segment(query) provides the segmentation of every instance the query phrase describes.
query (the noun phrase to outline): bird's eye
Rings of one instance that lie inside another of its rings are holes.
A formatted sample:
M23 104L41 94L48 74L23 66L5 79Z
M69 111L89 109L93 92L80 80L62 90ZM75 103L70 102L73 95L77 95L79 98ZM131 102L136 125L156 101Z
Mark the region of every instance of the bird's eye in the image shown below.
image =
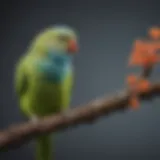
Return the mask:
M67 42L69 39L67 36L61 36L58 38L62 41L63 41Z

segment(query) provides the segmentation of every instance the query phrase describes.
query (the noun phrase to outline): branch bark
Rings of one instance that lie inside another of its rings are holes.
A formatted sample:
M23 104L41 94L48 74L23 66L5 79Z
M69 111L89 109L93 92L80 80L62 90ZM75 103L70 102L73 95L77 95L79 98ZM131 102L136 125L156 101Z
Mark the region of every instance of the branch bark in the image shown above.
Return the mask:
M125 90L118 93L117 94L110 97L106 97L91 101L91 102L83 106L76 107L75 109L68 110L67 112L63 113L56 114L52 116L46 117L45 118L40 120L36 123L30 122L31 121L17 125L13 125L11 126L7 129L0 132L0 150L6 149L10 149L19 147L26 142L39 135L43 134L57 131L65 129L72 126L76 126L77 124L84 123L90 123L92 122L101 116L106 115L108 115L116 111L123 111L128 108L128 104L129 96L130 94L128 90ZM149 93L142 94L144 93L139 93L140 98L143 99L147 99L160 94L160 83L156 83L151 86L149 91L147 92Z
M23 144L34 138L39 135L46 134L44 133L49 133L66 129L72 126L77 126L78 124L87 123L92 123L101 116L108 115L116 111L123 111L129 108L129 100L131 93L129 89L128 89L121 91L116 94L109 97L107 96L94 100L93 100L87 104L82 106L75 107L75 109L71 109L66 112L64 112L52 115L39 120L35 123L28 121L28 122L15 125L13 125L4 130L0 132L0 151L5 150L11 149L19 147ZM160 94L160 83L154 83L150 88L147 93L139 93L139 96L141 100L145 99L149 100L153 97ZM150 74L152 69L151 67L145 69L143 73L139 76L142 77L147 78Z

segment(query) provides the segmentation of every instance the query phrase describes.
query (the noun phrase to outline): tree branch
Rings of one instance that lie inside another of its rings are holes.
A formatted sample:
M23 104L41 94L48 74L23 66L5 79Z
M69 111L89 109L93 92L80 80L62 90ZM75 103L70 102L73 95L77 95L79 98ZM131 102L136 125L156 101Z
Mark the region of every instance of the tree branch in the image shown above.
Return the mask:
M71 126L74 126L81 123L90 123L97 119L98 118L103 115L107 115L116 111L118 111L123 110L128 108L128 104L129 96L130 94L128 90L123 91L116 94L118 95L114 95L110 97L106 97L91 101L91 102L83 106L76 107L75 109L68 110L67 112L63 113L56 114L52 116L46 117L43 119L39 120L36 124L30 121L19 125L13 125L11 126L7 129L0 132L0 150L7 149L9 149L19 147L24 143L39 135L65 129ZM156 83L151 86L149 91L146 93L139 93L140 98L143 99L147 99L157 95L160 94L160 83Z

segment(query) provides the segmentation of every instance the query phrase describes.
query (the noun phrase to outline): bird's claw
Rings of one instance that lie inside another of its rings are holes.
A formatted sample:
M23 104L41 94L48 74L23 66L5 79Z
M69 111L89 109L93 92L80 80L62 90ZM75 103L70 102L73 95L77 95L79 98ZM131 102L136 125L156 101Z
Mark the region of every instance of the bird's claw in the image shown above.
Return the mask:
M35 115L33 116L32 116L30 120L32 121L30 122L37 123L39 119L36 115Z

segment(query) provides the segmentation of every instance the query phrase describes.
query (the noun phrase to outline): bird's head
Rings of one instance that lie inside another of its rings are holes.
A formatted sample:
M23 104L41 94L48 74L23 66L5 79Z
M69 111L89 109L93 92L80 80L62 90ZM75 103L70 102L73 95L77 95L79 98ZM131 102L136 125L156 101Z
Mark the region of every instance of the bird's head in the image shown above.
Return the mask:
M44 55L49 51L50 52L54 51L55 52L65 54L73 54L77 52L78 52L79 47L78 45L76 32L71 28L67 26L56 26L49 28L41 32L34 40L31 46L31 50L35 53L36 53Z

